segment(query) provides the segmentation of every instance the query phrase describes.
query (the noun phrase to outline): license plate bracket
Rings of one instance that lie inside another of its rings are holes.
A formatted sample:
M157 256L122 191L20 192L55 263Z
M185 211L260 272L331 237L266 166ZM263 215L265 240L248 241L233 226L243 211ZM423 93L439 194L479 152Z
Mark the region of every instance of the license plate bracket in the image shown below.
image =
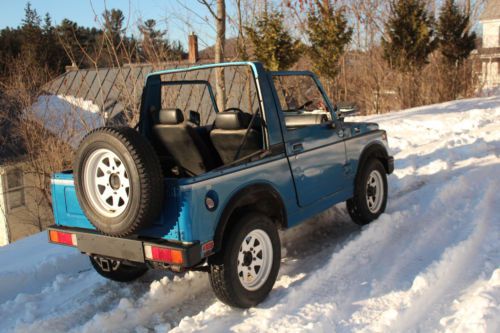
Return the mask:
M119 238L96 234L78 233L76 235L77 239L78 249L83 252L96 255L106 256L118 259L124 259L136 262L144 263L145 261L143 246L143 242L136 240L123 238Z

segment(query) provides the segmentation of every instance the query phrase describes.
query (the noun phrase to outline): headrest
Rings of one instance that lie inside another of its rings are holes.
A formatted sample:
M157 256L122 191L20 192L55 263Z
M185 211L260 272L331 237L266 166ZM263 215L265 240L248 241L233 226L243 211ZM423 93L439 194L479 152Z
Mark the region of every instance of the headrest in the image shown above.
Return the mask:
M158 122L159 124L170 125L174 125L179 124L184 122L184 117L182 111L179 109L163 109L159 111L158 116Z
M224 112L217 113L215 121L215 127L219 129L232 130L247 129L252 118L252 115L247 113L236 111L226 111Z

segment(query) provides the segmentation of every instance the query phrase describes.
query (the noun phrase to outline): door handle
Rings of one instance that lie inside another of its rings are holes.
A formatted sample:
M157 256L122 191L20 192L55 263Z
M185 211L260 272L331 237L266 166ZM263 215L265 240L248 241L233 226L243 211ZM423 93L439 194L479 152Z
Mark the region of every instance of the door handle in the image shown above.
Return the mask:
M303 147L302 143L296 143L292 144L292 151L294 152L298 152L303 151Z

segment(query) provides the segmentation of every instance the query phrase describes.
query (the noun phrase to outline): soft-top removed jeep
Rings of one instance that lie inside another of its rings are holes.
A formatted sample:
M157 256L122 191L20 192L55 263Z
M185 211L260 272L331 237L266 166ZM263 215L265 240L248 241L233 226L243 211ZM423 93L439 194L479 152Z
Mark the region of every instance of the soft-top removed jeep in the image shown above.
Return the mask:
M267 72L257 61L217 64L155 72L148 76L143 90L139 124L134 128L103 127L91 131L82 141L76 153L73 171L54 174L52 180L53 205L56 224L49 228L49 242L77 247L83 253L89 255L93 266L102 276L119 281L132 281L151 269L167 269L177 272L188 270L208 270L213 291L219 299L229 305L243 308L256 305L268 295L276 279L280 264L280 243L278 229L291 227L339 202L347 201L347 209L354 222L362 225L374 220L385 210L388 192L386 175L393 171L393 159L388 153L386 132L373 123L347 122L329 100L316 76L309 72Z

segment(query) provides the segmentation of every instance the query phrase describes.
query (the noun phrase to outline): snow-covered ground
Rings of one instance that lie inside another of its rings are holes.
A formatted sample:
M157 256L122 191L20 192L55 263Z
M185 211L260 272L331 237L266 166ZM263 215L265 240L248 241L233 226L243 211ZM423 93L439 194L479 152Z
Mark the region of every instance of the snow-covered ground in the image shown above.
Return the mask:
M207 274L197 272L178 277L162 272L151 272L136 282L128 285L104 280L92 270L86 258L73 249L46 244L46 235L36 235L0 249L0 331L29 332L154 332L228 331L245 332L266 331L295 332L299 331L332 332L500 332L500 97L487 97L446 103L384 115L359 118L377 122L388 131L390 145L396 160L396 171L389 177L390 195L386 213L368 227L360 228L350 222L342 204L283 234L283 261L278 280L268 299L258 307L243 311L226 306L216 300L210 289Z

